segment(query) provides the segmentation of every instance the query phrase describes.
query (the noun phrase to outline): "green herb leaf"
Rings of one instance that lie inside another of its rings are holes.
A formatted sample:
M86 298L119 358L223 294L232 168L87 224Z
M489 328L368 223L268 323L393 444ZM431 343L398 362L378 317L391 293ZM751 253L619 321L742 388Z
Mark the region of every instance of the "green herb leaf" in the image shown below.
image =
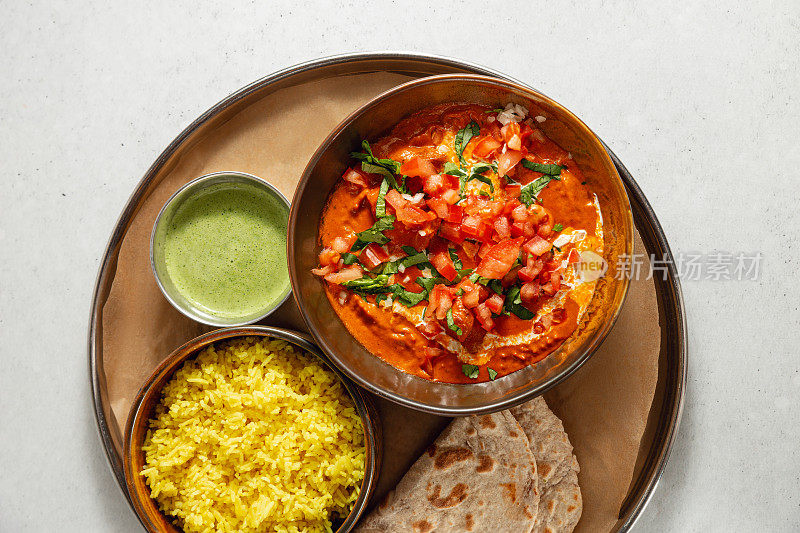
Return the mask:
M498 374L497 371L487 367L488 374L490 378L490 380L494 381Z
M437 278L427 278L420 276L416 278L416 283L423 287L427 293L431 292L437 283Z
M344 264L346 265L350 265L354 264L358 262L358 256L355 255L351 253L343 253L342 255L341 253L341 258Z
M521 162L524 168L534 171L553 176L560 176L561 171L563 167L559 165L555 164L546 164L536 163L532 162L527 159L522 159Z
M479 366L475 365L466 364L462 364L462 371L465 376L471 379L477 379L479 375Z
M385 196L389 189L389 181L385 177L381 184L378 195L376 205L376 217L379 218L386 216L386 207Z
M477 180L489 185L491 192L494 192L494 186L492 180L489 178L480 174L472 173L466 181Z
M451 259L456 269L461 269L463 268L463 264L461 260L454 249L452 248L448 248L448 251Z
M504 310L509 312L524 320L532 320L536 315L521 304L520 289L518 286L514 286L509 291L505 299Z
M454 141L454 147L463 166L465 162L463 156L463 152L470 140L480 132L480 126L472 120L467 126L456 133Z
M343 286L353 290L354 292L366 294L375 294L385 292L392 292L390 288L387 286L389 275L381 274L374 278L364 277L342 283Z
M400 262L404 267L408 267L420 264L429 260L425 252L418 252L413 255L410 255L400 260Z
M552 229L556 232L559 232L563 230L563 225L560 223L558 223L554 225Z
M399 261L394 261L392 262L388 262L383 265L382 273L388 275L397 273L399 270Z
M520 193L519 200L526 205L529 206L536 202L538 194L542 191L553 178L552 176L544 175L534 181L522 187Z
M453 318L452 307L447 312L446 317L446 321L447 327L457 335L462 335L463 333L462 329L457 325L455 323Z
M466 172L458 166L453 163L448 161L444 165L442 173L445 174L460 177L466 177Z
M417 293L409 291L399 284L392 285L393 292L400 302L407 307L410 307L418 304L422 301L426 299L427 295L426 292Z
M381 303L389 298L389 296L387 293L383 293L376 296L376 301L375 299L376 304L380 305Z
M357 251L362 249L371 243L384 244L389 243L389 238L385 236L382 232L394 228L393 224L396 218L392 216L385 216L376 220L372 227L357 234L357 239L351 248L351 251Z

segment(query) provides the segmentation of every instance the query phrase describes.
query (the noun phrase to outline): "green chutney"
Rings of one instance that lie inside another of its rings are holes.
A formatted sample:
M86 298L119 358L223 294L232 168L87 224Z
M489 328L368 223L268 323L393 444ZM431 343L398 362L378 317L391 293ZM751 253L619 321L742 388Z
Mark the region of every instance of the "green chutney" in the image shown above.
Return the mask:
M280 304L290 290L286 253L286 240L289 208L275 195L254 185L235 183L213 185L184 200L176 210L164 234L163 241L164 260L167 272L176 289L196 307L210 315L222 318L255 317Z

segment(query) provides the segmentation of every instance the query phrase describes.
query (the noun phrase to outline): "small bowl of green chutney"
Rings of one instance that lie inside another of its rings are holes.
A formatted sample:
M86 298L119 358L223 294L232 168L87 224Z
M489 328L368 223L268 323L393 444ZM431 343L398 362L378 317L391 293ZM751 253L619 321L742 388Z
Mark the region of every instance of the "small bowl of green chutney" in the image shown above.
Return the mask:
M262 179L246 173L225 171L205 175L186 184L168 200L157 217L151 237L150 259L156 280L163 294L178 311L199 322L214 326L239 326L254 323L267 316L285 302L291 292L286 255L286 246L289 202L277 189Z

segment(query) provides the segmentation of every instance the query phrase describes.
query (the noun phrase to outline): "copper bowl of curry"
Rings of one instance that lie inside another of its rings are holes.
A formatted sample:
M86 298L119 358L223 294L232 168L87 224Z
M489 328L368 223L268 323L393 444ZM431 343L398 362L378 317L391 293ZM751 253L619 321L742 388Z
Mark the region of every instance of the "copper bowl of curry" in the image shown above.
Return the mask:
M633 219L625 188L601 141L580 119L555 101L516 83L478 75L441 75L412 81L381 94L346 118L321 144L304 171L294 196L289 221L288 254L292 289L309 329L330 359L352 379L379 395L415 409L444 415L457 416L502 410L542 393L575 372L591 356L613 326L625 298L629 282L626 259L633 251Z

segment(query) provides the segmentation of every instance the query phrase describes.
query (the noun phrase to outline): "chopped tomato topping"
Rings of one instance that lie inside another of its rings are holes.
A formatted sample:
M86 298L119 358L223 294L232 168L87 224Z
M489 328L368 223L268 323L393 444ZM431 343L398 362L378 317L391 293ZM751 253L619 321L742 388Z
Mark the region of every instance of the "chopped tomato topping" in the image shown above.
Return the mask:
M520 296L521 300L525 303L532 303L539 297L540 293L540 285L535 282L529 282L524 284L523 284L520 290Z
M340 253L330 248L325 247L327 248L323 248L319 254L319 262L321 266L331 265L335 265L339 261L340 257Z
M496 293L486 300L485 305L495 314L500 314L503 308L504 304L504 297Z
M364 188L368 187L368 179L367 174L357 169L351 167L347 169L343 175L344 180L356 185Z
M496 150L502 146L502 143L496 140L491 136L487 136L480 140L475 146L473 152L473 156L482 158L486 158Z
M397 211L399 211L405 207L408 202L402 195L400 192L395 189L390 189L385 195L385 201L390 205Z
M343 253L348 252L354 243L356 241L357 237L354 233L350 233L347 237L339 236L336 237L331 244L330 248L339 253Z
M508 150L504 153L499 155L497 159L498 167L498 173L501 177L504 176L521 161L523 157L523 152L516 150Z
M494 229L500 239L510 238L511 234L510 225L508 220L505 216L501 216L494 220Z
M409 205L407 205L396 212L397 221L407 226L419 226L436 218L435 213L427 212L417 207Z
M526 252L534 255L539 256L543 255L551 250L552 244L538 235L537 235L525 243L523 247Z
M460 199L460 192L456 189L449 189L444 191L441 196L443 200L450 204L456 204Z
M507 143L515 136L519 137L520 133L521 133L520 124L516 122L509 122L501 128L501 133L503 137L503 140Z
M452 303L452 315L453 323L462 330L460 335L450 330L459 340L464 340L472 330L474 322L474 317L470 311L464 304L460 298L455 298Z
M332 265L328 265L320 268L315 268L311 270L312 274L323 277L333 272L333 267Z
M439 229L439 235L444 238L452 242L457 243L463 243L466 237L462 234L460 225L444 222L446 223L442 223Z
M555 271L550 274L550 279L548 283L542 286L542 290L549 295L553 295L559 290L561 282L561 276L559 271Z
M338 272L329 274L324 277L325 280L333 284L339 284L361 278L363 276L363 272L360 266L356 265L352 265L343 269Z
M491 235L492 227L480 218L472 215L464 219L461 226L461 231L466 235L480 241L487 241Z
M442 244L437 246L432 246L430 262L443 277L452 282L458 276L452 259L446 246Z
M457 224L461 222L463 214L463 207L456 205L452 205L439 198L432 198L427 200L428 204L437 215L440 218L447 222Z
M478 252L480 248L480 244L470 241L466 240L461 243L462 249L465 254L469 257L474 259Z
M520 248L522 243L522 238L506 239L491 247L481 261L476 270L479 276L494 279L501 279L506 275L519 255Z
M435 174L435 169L432 163L428 160L417 156L405 162L401 165L400 172L402 175L411 176L417 176L426 177Z
M580 254L577 250L573 248L570 252L568 258L568 262L570 263L574 263L579 261L580 259Z
M508 196L514 198L519 198L521 190L521 185L517 183L513 184L506 184L505 191Z
M538 274L542 271L544 265L544 261L542 259L538 259L534 261L529 261L527 265L523 268L518 271L518 276L521 280L526 282L534 280Z
M475 308L475 317L485 331L491 331L494 326L494 322L491 315L492 313L486 304L481 304Z
M359 257L360 262L371 270L385 262L389 259L388 253L380 246L374 243L372 243L363 249Z

